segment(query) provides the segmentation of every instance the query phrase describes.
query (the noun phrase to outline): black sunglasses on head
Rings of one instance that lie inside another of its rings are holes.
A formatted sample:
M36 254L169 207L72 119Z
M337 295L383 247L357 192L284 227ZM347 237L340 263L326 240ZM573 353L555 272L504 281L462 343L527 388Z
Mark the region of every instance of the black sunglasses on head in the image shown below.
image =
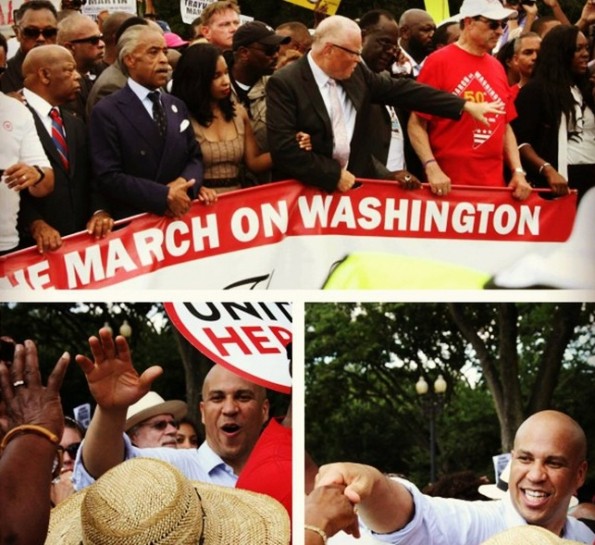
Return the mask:
M46 39L56 37L58 30L57 28L51 27L43 28L43 29L36 27L26 27L21 29L21 32L24 37L31 39L37 39L41 35Z
M103 35L101 33L100 35L92 36L89 37L70 40L70 43L76 44L81 43L88 43L95 46L103 39Z

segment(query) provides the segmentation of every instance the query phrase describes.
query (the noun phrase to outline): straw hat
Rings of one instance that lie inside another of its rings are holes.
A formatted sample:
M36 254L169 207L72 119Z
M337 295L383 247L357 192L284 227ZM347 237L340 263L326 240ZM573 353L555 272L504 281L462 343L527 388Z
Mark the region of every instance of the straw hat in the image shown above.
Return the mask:
M495 535L482 543L481 545L579 545L579 542L563 539L548 530L541 527L529 525L525 525L511 528Z
M289 516L283 506L271 497L248 491L191 481L185 478L178 469L160 460L145 458L134 458L116 466L106 473L92 485L76 493L52 510L46 545L194 545L201 543L205 545L255 544L262 545L288 545L290 538Z
M126 416L125 430L128 431L137 424L154 416L165 414L172 414L175 420L179 420L185 416L187 412L187 405L184 401L178 400L173 400L165 401L160 395L150 390L147 394L134 404L129 407Z
M497 500L503 499L506 495L508 491L508 485L510 477L511 461L509 461L500 475L497 484L488 484L480 485L478 488L479 493L490 499ZM577 505L578 505L578 498L575 496L571 496L569 504L569 510Z

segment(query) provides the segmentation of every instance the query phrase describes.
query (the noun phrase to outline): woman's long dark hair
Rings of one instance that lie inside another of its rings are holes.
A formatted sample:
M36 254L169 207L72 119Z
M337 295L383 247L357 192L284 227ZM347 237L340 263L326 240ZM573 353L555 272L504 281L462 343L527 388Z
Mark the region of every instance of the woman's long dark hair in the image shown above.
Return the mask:
M184 102L192 116L197 120L200 125L207 127L213 122L211 86L216 70L217 60L222 56L220 49L210 44L196 44L187 48L182 55L173 73L172 94ZM231 121L235 114L234 104L229 96L219 101L219 106L226 120Z
M575 101L570 91L571 86L576 85L582 94L584 102L595 112L595 106L588 74L580 75L572 73L572 63L576 48L577 37L579 32L578 27L567 25L558 25L550 30L542 40L540 51L534 69L533 78L541 82L545 97L545 105L548 116L560 123L562 113L575 124Z

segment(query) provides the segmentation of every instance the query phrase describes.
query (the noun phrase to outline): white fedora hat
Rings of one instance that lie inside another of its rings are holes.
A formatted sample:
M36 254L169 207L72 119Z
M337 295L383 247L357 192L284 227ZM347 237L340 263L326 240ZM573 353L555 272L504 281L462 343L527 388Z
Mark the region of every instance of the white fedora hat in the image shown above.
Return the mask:
M150 391L138 401L129 407L126 416L125 430L128 431L137 424L154 416L162 414L172 414L175 420L179 420L185 416L187 412L187 405L184 401L178 400L172 400L166 401L156 392Z

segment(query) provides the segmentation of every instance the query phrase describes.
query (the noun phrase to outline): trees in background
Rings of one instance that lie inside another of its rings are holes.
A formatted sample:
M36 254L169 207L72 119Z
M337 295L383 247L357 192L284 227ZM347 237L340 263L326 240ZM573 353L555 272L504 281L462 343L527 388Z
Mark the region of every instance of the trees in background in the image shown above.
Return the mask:
M36 342L40 358L40 369L46 379L61 354L67 350L72 358L61 392L61 396L65 414L72 415L73 407L85 403L93 403L83 373L74 361L75 354L90 355L88 339L107 323L112 329L115 336L125 320L133 331L128 340L135 368L140 372L153 365L160 365L165 370L152 387L165 399L181 399L187 401L190 417L200 424L199 404L203 379L214 363L197 350L172 326L161 303L61 303L39 304L18 303L0 305L0 321L2 334L13 337L18 343L30 338ZM271 403L271 415L284 415L288 404L288 396L269 391ZM199 425L199 435L203 431Z
M421 373L430 385L441 372L448 382L446 409L438 420L439 474L470 468L491 476L491 455L510 450L516 426L530 413L549 407L559 408L575 417L593 437L595 429L595 417L591 408L595 377L594 306L576 303L556 304L507 303L493 304L333 303L306 305L306 447L318 463L344 459L369 463L389 472L404 472L423 481L427 476L428 454L428 424L420 409L414 385Z

